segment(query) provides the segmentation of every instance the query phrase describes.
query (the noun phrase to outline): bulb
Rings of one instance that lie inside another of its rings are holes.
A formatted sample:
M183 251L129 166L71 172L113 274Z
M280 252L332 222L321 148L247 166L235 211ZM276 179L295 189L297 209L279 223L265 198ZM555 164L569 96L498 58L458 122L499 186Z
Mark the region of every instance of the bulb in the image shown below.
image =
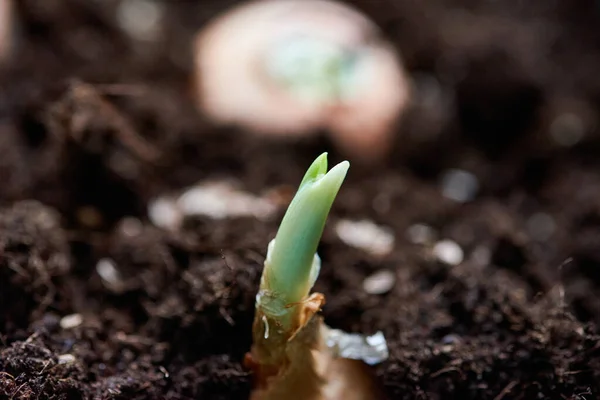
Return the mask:
M233 9L217 18L198 34L195 44L196 81L197 99L201 111L218 123L238 125L258 134L293 137L306 136L323 129L330 133L332 141L351 158L375 159L385 154L389 146L396 123L409 99L408 81L398 55L391 46L383 41L376 25L353 8L329 0L258 0Z

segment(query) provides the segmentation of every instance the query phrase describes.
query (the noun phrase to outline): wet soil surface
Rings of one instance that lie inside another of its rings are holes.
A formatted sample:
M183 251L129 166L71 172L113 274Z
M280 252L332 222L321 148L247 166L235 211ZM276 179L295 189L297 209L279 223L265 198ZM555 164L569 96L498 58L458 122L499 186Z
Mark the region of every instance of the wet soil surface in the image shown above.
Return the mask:
M416 98L399 128L393 156L377 165L354 164L335 204L319 250L324 265L315 289L328 296L323 313L330 326L362 333L385 332L391 356L374 371L388 396L394 399L600 399L600 137L598 127L600 99L600 9L594 1L469 1L366 0L353 3L376 21L401 52L415 82ZM163 32L150 44L130 38L118 24L119 1L25 0L17 2L21 20L18 50L0 74L0 300L0 399L247 399L252 379L240 362L250 346L253 304L268 241L273 237L285 205L272 218L186 219L180 229L168 231L153 226L146 213L152 198L205 179L236 178L244 190L255 193L293 188L315 156L327 149L332 163L343 158L324 137L289 143L254 138L239 130L214 127L195 112L190 92L191 57L188 48L193 31L234 1L161 2ZM376 257L342 243L332 226L342 218L368 219L391 228L397 238L392 253ZM477 178L478 192L468 202L457 202L444 197L440 178L451 168L467 171ZM388 293L377 295L364 292L363 279L380 270L392 271L396 282ZM434 244L447 238L463 249L463 263L451 266L436 259Z

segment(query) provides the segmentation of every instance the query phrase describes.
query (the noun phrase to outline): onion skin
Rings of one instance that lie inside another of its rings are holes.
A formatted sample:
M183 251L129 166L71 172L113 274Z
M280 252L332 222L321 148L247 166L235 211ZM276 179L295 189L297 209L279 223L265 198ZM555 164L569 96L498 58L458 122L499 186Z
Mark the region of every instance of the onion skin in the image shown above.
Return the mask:
M245 365L254 372L255 387L249 400L274 400L278 399L303 400L363 400L384 399L367 365L360 361L334 357L324 340L324 319L317 313L326 300L321 293L313 293L307 300L292 307L298 307L298 326L288 339L270 337L270 341L265 339L264 323L259 309L257 312L253 329L254 337L254 344L250 353L246 354ZM279 345L277 350L272 348L275 344Z

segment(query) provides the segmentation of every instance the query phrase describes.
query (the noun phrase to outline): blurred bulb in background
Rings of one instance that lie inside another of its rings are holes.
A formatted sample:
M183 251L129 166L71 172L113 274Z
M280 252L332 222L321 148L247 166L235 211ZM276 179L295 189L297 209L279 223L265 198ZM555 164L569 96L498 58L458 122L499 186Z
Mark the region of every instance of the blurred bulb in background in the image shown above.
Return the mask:
M382 39L378 27L358 11L341 4L324 0L263 0L249 3L234 9L217 18L198 34L195 44L196 86L200 110L219 124L236 124L254 132L268 135L297 137L314 133L320 129L326 129L335 143L347 155L357 159L372 160L385 155L390 143L396 123L409 99L409 83L399 58L391 46Z

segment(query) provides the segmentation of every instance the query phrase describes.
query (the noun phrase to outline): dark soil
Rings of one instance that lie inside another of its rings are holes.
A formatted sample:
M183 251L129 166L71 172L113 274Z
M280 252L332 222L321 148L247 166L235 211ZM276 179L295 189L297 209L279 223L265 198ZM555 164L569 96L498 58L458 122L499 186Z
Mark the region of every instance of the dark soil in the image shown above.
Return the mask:
M382 329L390 347L390 358L375 370L390 399L600 399L600 11L593 0L480 1L362 0L354 3L379 23L401 52L417 84L417 97L399 129L393 156L375 166L354 164L335 204L320 249L324 264L316 289L328 297L323 313L330 326L368 334ZM152 197L209 178L236 177L250 193L297 185L306 167L323 149L330 152L331 165L342 158L324 137L289 144L254 138L236 129L216 128L196 114L190 93L191 56L187 50L194 30L235 1L164 1L164 33L151 45L132 41L119 27L115 14L119 1L59 0L18 0L21 38L16 54L0 73L0 199L4 205L0 214L0 399L247 399L252 379L241 363L250 346L254 299L268 241L273 237L283 210L268 222L247 218L220 220L201 218L186 221L182 229L171 233L152 226L145 213ZM341 217L368 218L391 227L397 236L393 253L380 259L341 243L331 227ZM433 259L430 244L413 244L405 232L416 223L430 225L438 239L451 238L465 250L465 262L452 268ZM471 202L459 204L442 196L438 179L449 168L467 169L479 179L479 192ZM551 136L561 115L572 113L586 135L572 146L560 146ZM389 293L376 296L363 292L362 279L381 268L395 271L397 282ZM109 285L98 275L96 264L107 257L117 265L118 280ZM541 216L555 227L542 233L534 222ZM79 313L81 323L69 328L62 317Z

